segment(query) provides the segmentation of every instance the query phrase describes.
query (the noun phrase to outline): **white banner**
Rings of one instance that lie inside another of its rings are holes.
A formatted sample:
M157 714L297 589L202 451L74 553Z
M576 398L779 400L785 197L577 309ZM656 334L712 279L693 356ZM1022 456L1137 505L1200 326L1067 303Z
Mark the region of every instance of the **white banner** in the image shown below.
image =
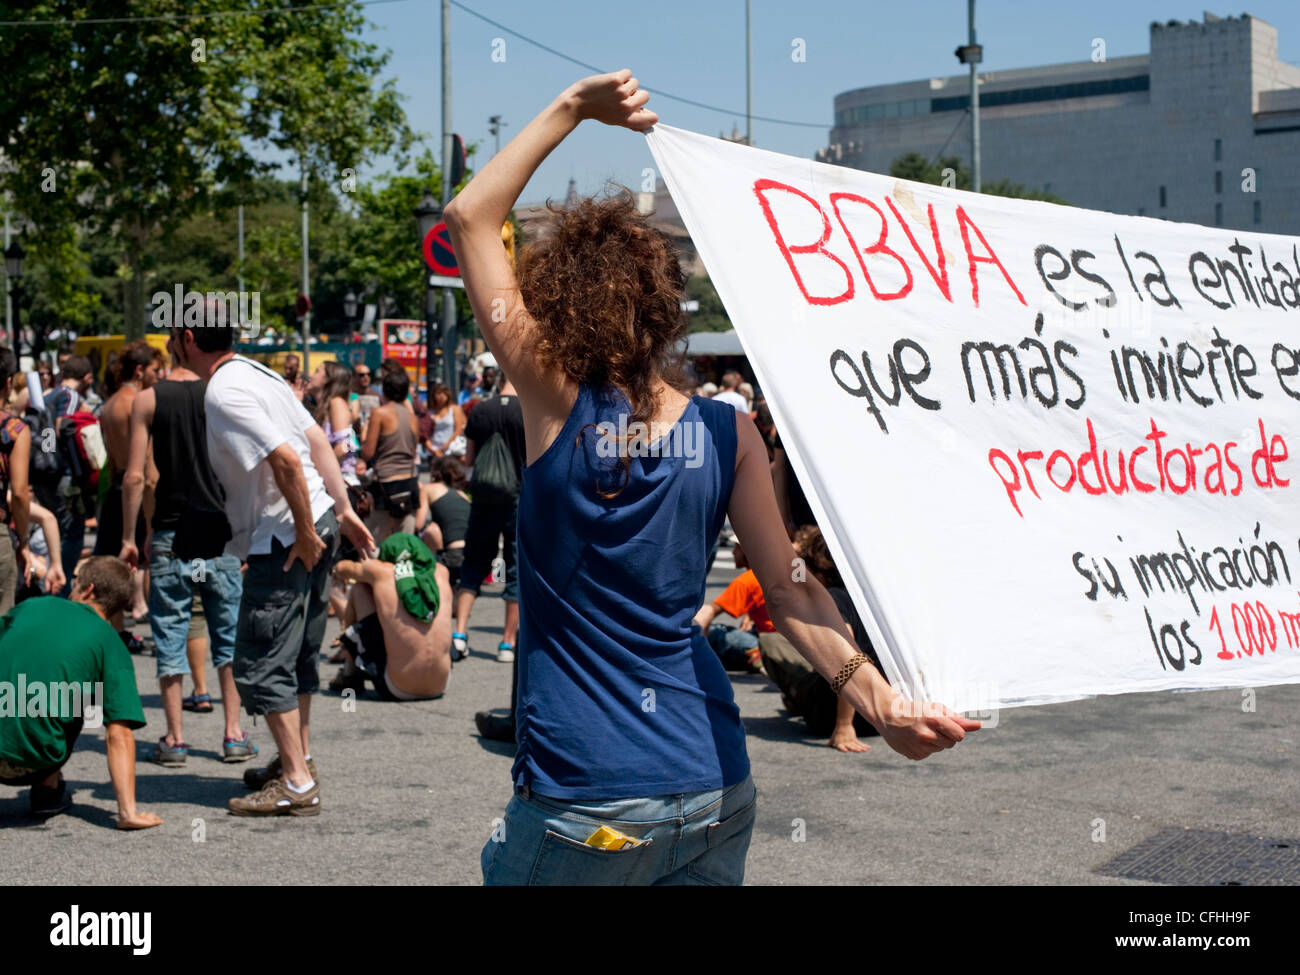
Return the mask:
M909 697L939 700L960 711L1040 703L1111 693L1300 682L1300 510L1296 495L1300 384L1300 240L955 191L775 154L660 125L647 135L651 151L745 347L791 459L892 682Z

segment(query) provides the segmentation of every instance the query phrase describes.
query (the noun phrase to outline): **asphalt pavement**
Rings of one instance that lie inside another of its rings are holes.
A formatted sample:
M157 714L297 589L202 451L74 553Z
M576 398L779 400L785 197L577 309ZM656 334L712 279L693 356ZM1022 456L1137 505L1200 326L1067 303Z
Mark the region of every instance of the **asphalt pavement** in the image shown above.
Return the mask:
M1182 828L1300 839L1300 685L1258 689L1250 712L1240 691L1130 695L1000 712L997 725L922 763L910 762L878 743L866 754L838 754L786 715L775 687L760 675L732 675L759 794L758 820L748 860L747 882L757 884L1131 884L1095 873L1096 869L1160 830ZM323 694L313 703L312 732L323 806L318 818L239 819L225 813L226 799L241 793L244 766L220 762L221 714L184 715L190 756L184 769L164 769L144 759L164 728L152 655L136 656L134 665L149 725L137 733L137 803L165 819L161 827L129 834L112 829L115 804L106 769L102 731L85 733L65 771L74 794L73 809L40 825L26 819L27 791L0 787L0 884L477 884L480 851L510 796L511 746L478 738L473 713L509 703L510 667L494 660L504 612L499 586L488 586L476 606L470 634L472 657L454 667L447 695L435 702L385 703L370 694L354 702ZM723 553L710 578L710 598L735 574ZM248 727L267 760L275 749L264 722ZM322 685L336 668L322 661ZM209 669L209 691L220 691ZM326 642L338 632L332 619Z

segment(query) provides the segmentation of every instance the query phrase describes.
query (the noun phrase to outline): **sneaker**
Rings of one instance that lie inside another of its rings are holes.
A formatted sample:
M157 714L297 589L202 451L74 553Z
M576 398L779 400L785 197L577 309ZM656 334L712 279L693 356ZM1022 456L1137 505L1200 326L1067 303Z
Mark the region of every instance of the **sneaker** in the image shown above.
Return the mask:
M514 646L507 642L503 641L498 644L496 660L500 663L512 663L515 659Z
M67 792L66 781L60 773L57 787L52 788L39 784L32 785L29 799L30 803L29 814L37 818L45 818L65 812L72 804Z
M122 631L118 635L130 654L144 654L145 646L142 640L134 635L127 631Z
M457 662L468 658L469 654L469 650L466 633L452 633L451 657L453 662Z
M243 780L246 787L253 790L260 790L273 780L279 779L283 776L281 759L278 754L270 764L263 768L245 770ZM313 779L319 781L317 770L313 759L307 759L307 768Z
M223 762L230 763L237 763L247 761L257 756L259 747L250 740L249 732L244 732L241 738L236 739L228 738L223 739Z
M165 767L183 767L186 762L188 747L185 743L179 742L174 745L168 745L164 736L159 742L150 756L150 761Z
M484 738L514 744L516 740L516 731L513 713L507 710L481 711L476 713L475 722L480 735Z
M253 817L288 815L295 816L314 816L320 813L319 783L314 783L307 792L300 794L290 789L284 778L274 778L260 790L247 796L231 798L228 802L228 810L234 816Z

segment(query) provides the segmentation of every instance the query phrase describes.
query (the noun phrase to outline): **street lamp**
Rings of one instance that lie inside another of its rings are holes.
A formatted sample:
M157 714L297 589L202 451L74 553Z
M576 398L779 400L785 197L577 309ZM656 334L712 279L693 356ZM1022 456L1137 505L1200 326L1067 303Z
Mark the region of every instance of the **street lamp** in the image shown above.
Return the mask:
M495 146L494 155L499 154L500 148L500 130L504 124L500 115L494 115L489 118L489 131L495 140Z
M980 112L977 67L982 61L983 47L977 43L975 24L975 0L968 0L968 43L957 48L954 52L960 63L970 66L970 97L972 160L972 191L981 192Z
M354 331L358 304L358 298L354 291L350 290L345 295L343 299L343 311L346 329L349 339Z
M14 239L4 253L6 272L7 276L17 285L23 273L26 252L17 239Z
M417 220L421 245L428 234L442 219L442 208L430 193L426 193L415 210L415 215Z
M423 254L424 242L432 231L442 220L442 206L434 200L431 194L426 193L415 210L419 234L421 253L421 260L420 264L426 287L424 339L425 357L425 382L428 401L432 403L432 391L434 383L433 359L436 313L435 292L430 281L429 269L424 265Z

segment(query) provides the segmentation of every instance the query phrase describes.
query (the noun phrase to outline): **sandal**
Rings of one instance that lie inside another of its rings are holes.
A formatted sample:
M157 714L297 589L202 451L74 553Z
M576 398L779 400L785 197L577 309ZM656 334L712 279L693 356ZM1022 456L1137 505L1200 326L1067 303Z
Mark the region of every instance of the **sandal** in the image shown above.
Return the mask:
M201 713L211 713L214 709L209 694L196 695L192 693L189 697L183 699L182 704L183 710Z

